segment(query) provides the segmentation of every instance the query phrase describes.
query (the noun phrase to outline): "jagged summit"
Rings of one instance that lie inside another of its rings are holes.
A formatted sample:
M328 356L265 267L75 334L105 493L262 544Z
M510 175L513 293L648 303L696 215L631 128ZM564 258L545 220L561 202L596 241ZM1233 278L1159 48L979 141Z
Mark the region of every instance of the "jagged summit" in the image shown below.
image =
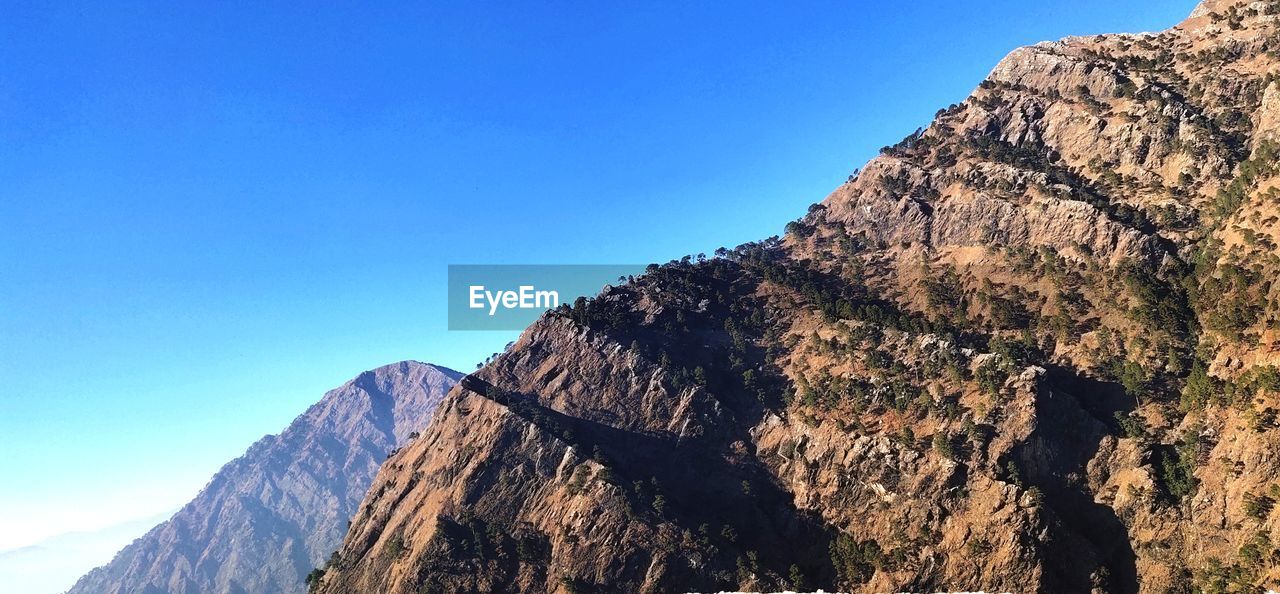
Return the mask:
M392 413L395 418L414 419L424 410L432 411L448 388L459 381L465 374L444 367L415 361L402 361L367 371L348 383L363 389L364 393L385 395L394 401ZM395 443L403 443L411 433L423 429L408 423L400 423L394 430ZM429 390L413 389L419 385L432 386Z
M457 380L461 378L464 374L442 366L413 360L405 360L379 367L365 372L360 375L372 374L376 377L398 379L403 376L419 373L424 374L439 374Z

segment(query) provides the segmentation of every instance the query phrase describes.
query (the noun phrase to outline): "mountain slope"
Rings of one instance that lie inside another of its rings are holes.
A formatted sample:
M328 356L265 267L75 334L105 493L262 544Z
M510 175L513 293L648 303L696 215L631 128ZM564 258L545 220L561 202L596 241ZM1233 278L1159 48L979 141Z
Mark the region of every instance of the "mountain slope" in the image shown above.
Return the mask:
M440 400L462 375L447 368L407 361L368 371L327 394L278 435L266 437L251 446L245 454L222 468L199 495L173 516L121 551L109 564L85 575L69 592L73 594L237 594L302 592L306 574L333 551L378 467L388 453L427 426Z
M450 392L429 432L385 463L317 590L326 593L710 591L824 587L855 591L1250 592L1280 577L1280 542L1273 511L1280 494L1280 370L1280 290L1280 200L1280 2L1205 1L1182 25L1157 34L1084 36L1018 49L1005 58L964 102L940 110L934 122L881 154L777 238L663 265L590 301L543 316L505 353Z

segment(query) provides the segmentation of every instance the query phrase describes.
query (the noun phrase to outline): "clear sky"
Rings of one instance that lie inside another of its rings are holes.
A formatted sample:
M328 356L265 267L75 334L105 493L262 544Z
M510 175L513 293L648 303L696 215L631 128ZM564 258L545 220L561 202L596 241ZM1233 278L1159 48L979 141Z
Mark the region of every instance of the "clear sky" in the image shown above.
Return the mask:
M63 532L99 528L171 508L194 493L218 467L265 433L276 432L324 391L370 367L411 357L468 371L514 334L446 332L443 280L449 263L625 263L659 261L777 234L882 147L926 123L937 109L962 99L1003 55L1018 45L1075 34L1163 29L1191 12L1193 0L918 2L464 2L390 7L385 3L116 2L90 3L3 2L0 23L0 490L0 550Z

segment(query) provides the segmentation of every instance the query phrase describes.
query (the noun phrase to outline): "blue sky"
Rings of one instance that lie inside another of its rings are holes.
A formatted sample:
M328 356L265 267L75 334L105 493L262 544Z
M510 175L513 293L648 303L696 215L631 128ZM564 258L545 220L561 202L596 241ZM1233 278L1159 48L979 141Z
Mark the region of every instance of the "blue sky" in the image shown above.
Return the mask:
M467 369L514 337L512 333L447 333L443 284L450 263L623 263L661 261L775 234L875 153L928 121L937 109L962 99L1003 55L1018 45L1075 34L1164 29L1191 12L1192 0L1080 0L1069 3L920 1L908 3L472 2L407 7L349 3L4 3L0 29L0 349L0 550L60 532L105 526L173 507L198 489L216 468L265 433L276 432L323 392L365 369L408 357Z

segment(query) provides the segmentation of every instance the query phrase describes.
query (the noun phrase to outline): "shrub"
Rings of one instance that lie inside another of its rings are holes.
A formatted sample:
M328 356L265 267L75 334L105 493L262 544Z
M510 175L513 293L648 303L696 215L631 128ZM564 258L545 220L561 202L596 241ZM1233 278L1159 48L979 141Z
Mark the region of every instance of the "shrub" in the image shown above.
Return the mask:
M939 454L945 458L950 459L954 458L955 454L951 439L943 431L939 431L934 434L933 443L933 447Z
M993 552L994 548L986 538L975 538L967 543L966 547L970 556L976 558L980 558Z
M308 594L314 592L319 586L322 579L326 572L324 569L318 568L314 568L305 578L305 583L307 587Z
M1270 514L1275 504L1275 500L1267 495L1255 495L1246 493L1244 498L1243 510L1247 516L1259 520L1265 520Z
M390 556L394 558L398 558L408 550L402 535L397 534L387 541L384 547L385 552Z
M1008 373L997 357L992 357L982 363L975 372L975 376L979 389L984 393L994 395L998 395L1001 391L1008 377Z
M1170 502L1177 503L1187 496L1193 493L1198 485L1198 480L1194 475L1198 440L1193 436L1182 443L1173 447L1160 450L1160 462L1157 468L1157 476L1165 494Z
M790 565L789 574L790 587L797 591L802 591L807 589L806 580L802 571L796 564Z
M829 549L832 564L842 582L849 585L866 583L883 563L884 557L882 549L875 540L859 541L841 532L830 542Z
M1144 437L1146 433L1145 428L1139 418L1117 411L1114 415L1123 435L1128 438L1139 438Z
M1197 362L1193 366L1182 391L1181 403L1184 410L1192 410L1200 408L1218 399L1221 395L1222 391L1220 382L1208 374L1203 364Z

